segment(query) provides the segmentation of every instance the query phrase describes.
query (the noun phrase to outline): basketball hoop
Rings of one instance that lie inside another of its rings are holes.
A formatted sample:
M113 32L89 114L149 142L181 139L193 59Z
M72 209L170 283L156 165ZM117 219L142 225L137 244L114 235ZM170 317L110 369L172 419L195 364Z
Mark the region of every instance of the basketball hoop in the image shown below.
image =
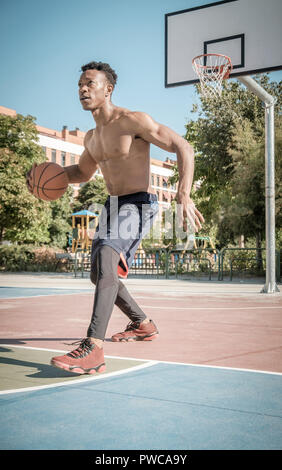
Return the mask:
M231 59L227 56L220 54L203 54L195 57L192 61L192 65L194 70L198 76L200 80L201 91L203 98L216 98L221 96L222 90L222 84L223 80L229 78L230 73L232 69Z

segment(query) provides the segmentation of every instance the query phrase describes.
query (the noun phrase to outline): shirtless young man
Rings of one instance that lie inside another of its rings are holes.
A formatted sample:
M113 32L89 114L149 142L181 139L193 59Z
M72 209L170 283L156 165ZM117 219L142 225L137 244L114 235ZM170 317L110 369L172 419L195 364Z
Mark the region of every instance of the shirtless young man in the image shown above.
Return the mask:
M156 122L144 112L135 112L113 105L111 98L117 79L117 75L108 64L92 62L82 67L79 83L79 96L83 109L91 112L96 123L96 128L87 132L84 143L85 149L80 158L79 163L65 168L70 183L88 182L99 166L103 175L110 196L105 205L108 224L104 236L97 235L92 247L91 280L96 286L92 317L87 333L87 338L81 341L77 349L63 356L52 358L51 365L81 374L105 371L103 344L108 323L115 303L126 314L131 321L124 332L115 334L112 341L153 340L158 334L157 326L145 314L131 296L119 277L126 277L129 268L142 237L150 230L158 207L157 198L151 187L150 168L150 147L151 143L171 153L176 153L179 172L179 180L177 202L182 205L183 225L185 230L187 218L197 231L204 220L202 215L195 207L190 197L194 171L194 155L192 147L187 141L170 129ZM112 237L114 229L119 229L123 220L127 217L137 232L130 237ZM117 209L109 218L111 202L114 198Z

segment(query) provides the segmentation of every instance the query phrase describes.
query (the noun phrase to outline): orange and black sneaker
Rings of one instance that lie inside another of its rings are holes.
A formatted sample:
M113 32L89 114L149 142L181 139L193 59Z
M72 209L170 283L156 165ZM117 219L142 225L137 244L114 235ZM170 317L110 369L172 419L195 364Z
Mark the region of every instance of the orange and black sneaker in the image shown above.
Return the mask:
M88 337L82 340L71 344L78 344L78 348L64 355L51 358L51 365L74 373L81 374L91 374L104 372L106 369L104 358L103 348L100 348L93 343Z
M126 341L151 341L157 338L159 333L156 326L151 319L148 323L132 322L128 324L124 332L118 333L112 336L111 340L115 342Z

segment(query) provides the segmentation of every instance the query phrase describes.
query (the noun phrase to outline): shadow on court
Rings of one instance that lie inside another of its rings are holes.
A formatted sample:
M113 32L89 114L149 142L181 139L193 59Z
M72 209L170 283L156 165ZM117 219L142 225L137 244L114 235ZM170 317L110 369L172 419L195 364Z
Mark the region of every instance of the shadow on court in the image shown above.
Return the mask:
M73 342L78 341L83 338L76 337L74 338L58 338L54 337L45 338L40 337L36 338L18 338L20 339L14 338L0 338L0 344L17 345L24 345L29 342L32 346L32 342L38 342L38 341L42 342L46 341L47 342L52 342L52 341L64 344L64 342ZM112 342L111 338L109 337L104 339L105 342ZM70 345L66 343L66 346L70 347Z
M72 338L55 338L57 337L41 338L43 337L36 338L32 337L34 338L0 338L0 344L22 345L23 345L27 343L27 342L31 342L31 344L34 340L35 342L40 341L45 342L43 341L48 341L48 342L52 341L56 342L60 342L62 343L66 341L69 342L73 341L77 341L81 338L76 337Z
M47 364L43 363L29 361L20 359L16 359L9 357L5 357L1 356L0 359L0 364L7 366L16 366L19 372L23 371L25 377L30 377L35 379L56 378L77 377L77 374L76 374L59 369ZM0 347L0 353L12 353L11 349ZM28 369L36 369L36 371L29 373L24 373Z

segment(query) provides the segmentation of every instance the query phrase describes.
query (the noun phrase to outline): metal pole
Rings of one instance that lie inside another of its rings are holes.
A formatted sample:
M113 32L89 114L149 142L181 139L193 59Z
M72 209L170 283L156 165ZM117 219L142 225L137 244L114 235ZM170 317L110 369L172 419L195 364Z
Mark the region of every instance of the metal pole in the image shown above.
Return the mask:
M273 293L279 291L279 290L276 284L275 251L275 172L274 139L274 107L276 100L273 96L269 95L256 81L249 76L237 77L246 87L260 98L265 103L265 190L266 234L266 282L261 292L266 293Z
M275 251L275 175L274 152L274 103L265 107L265 131L266 147L265 168L266 210L266 250L267 256L266 261L269 268L266 271L266 282L262 292L271 293L278 291L276 284Z

